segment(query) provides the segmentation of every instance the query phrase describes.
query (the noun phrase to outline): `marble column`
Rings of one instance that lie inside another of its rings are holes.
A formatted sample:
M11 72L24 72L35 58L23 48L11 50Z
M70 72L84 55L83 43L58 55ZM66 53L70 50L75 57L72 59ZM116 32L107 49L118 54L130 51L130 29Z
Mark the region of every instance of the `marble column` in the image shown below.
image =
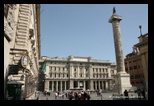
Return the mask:
M86 90L85 83L85 79L84 82L84 90Z
M120 22L122 19L123 18L116 14L115 6L113 9L113 14L109 20L109 23L112 23L113 31L114 43L116 58L117 67L117 71L118 85L117 83L118 87L118 93L123 93L125 89L129 90L131 86L130 83L130 78L129 74L126 73L125 70L124 62L123 53L122 43L120 29Z
M80 88L80 81L78 79L78 88Z
M64 83L65 87L65 91L66 89L66 81L64 81L65 85Z
M97 81L95 81L95 90L99 89L97 87Z
M56 91L58 91L58 81L56 81Z
M78 65L77 70L77 78L79 78L80 69ZM79 88L79 85L78 86Z
M98 88L100 91L100 81L98 81Z
M90 83L90 89L93 90L94 89L93 86L93 80L91 80Z

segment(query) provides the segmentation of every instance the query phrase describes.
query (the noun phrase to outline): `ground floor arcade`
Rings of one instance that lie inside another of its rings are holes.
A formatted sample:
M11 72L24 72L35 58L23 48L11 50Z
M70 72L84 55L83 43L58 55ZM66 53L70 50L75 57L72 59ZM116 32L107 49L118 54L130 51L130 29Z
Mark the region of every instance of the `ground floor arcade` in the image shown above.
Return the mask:
M111 80L45 80L45 88L44 88L45 90L58 91L62 91L67 90L71 88L83 88L83 90L88 90L86 89L95 90L109 90L112 85L111 84Z

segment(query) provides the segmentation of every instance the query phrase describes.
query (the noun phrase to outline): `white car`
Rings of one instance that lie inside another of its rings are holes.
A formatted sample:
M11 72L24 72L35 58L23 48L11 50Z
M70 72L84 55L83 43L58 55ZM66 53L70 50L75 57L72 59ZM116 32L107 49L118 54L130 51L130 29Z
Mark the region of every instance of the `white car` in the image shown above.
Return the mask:
M137 91L137 87L134 86L130 88L129 91L130 92L136 92Z

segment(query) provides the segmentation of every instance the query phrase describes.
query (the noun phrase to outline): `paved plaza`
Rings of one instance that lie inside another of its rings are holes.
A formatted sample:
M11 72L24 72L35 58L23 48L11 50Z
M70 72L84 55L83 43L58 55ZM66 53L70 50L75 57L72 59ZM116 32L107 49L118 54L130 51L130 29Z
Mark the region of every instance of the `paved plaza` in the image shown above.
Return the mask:
M102 93L102 98L101 96L97 96L97 95L98 94L94 93L92 94L91 95L91 99L89 100L111 100L113 99L109 97L111 97L113 93ZM64 98L60 97L59 97L56 99L55 99L54 92L52 92L49 97L47 94L46 96L42 93L39 94L39 99L38 100L70 100L64 96ZM73 98L73 100L74 100L74 99Z
M102 93L102 97L101 95L99 96L98 97L96 93L91 94L91 99L89 100L124 100L126 99L121 97L121 99L119 95L118 97L118 94L113 92L109 92L105 93ZM57 99L55 99L55 96L53 91L50 95L51 96L46 95L46 96L42 93L39 94L39 96L38 100L70 100L64 96L64 98L60 97L57 97ZM135 94L129 94L129 100L138 100L137 95L138 94L133 93ZM115 96L112 95L115 94Z

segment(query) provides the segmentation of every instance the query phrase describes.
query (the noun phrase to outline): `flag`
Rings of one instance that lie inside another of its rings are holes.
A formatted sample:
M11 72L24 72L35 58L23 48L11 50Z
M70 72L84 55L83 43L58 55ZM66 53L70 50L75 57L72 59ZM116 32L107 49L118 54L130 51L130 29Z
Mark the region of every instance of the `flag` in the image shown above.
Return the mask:
M44 72L46 68L46 64L43 64L42 71Z

